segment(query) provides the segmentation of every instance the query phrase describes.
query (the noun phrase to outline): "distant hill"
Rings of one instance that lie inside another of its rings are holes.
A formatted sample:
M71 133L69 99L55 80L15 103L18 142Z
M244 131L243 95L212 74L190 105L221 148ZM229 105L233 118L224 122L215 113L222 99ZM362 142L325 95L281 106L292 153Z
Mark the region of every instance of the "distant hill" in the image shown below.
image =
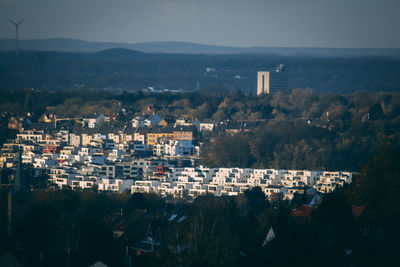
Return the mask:
M76 52L54 51L21 50L17 57L14 51L0 51L0 88L27 88L50 89L91 88L115 88L123 90L138 90L149 87L161 89L213 92L218 91L241 90L247 93L255 93L258 70L272 70L279 64L285 64L288 81L288 90L295 88L310 88L319 93L349 93L357 90L378 91L393 91L400 92L400 58L386 57L328 57L306 56L284 56L268 54L222 54L215 55L193 54L146 53L124 48L111 48L97 52Z
M185 42L144 42L131 44L127 43L105 42L89 42L75 39L55 38L53 39L40 39L20 40L20 49L25 50L56 51L71 52L98 52L104 50L117 48L133 50L148 53L193 54L208 54L212 55L219 54L272 54L284 56L303 56L326 57L352 57L375 56L379 56L400 57L400 49L374 49L362 48L358 49L352 48L313 48L291 47L236 47L209 45L200 44ZM15 49L15 39L0 39L0 51L10 51Z
M120 61L136 59L141 58L145 55L145 53L128 49L122 48L113 48L104 50L95 53L94 56L99 59L108 59L116 61Z

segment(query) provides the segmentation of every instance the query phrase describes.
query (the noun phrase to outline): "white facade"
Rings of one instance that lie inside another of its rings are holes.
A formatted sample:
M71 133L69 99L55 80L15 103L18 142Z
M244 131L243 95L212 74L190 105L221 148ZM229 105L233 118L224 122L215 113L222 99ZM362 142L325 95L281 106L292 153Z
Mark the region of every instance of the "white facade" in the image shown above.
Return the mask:
M35 169L50 169L50 179L56 186L77 189L99 188L98 190L121 192L128 190L132 192L155 192L162 195L171 195L175 197L193 197L208 193L218 196L240 194L252 187L260 186L268 197L278 194L282 194L284 198L292 198L294 194L303 192L305 188L312 188L320 192L330 192L338 186L352 182L353 173L341 171L278 170L272 169L228 168L208 168L204 167L178 168L170 165L166 160L152 159L131 159L131 149L136 150L145 149L145 145L139 142L135 144L120 141L126 139L119 133L70 134L63 130L55 134L33 131L25 131L17 135L18 142L4 144L0 165L12 168L14 164L15 152L19 147L23 148L22 163L32 165ZM155 146L155 153L161 156L166 155L179 157L184 156L192 156L196 150L191 140L169 140ZM41 147L54 146L58 148L48 153L42 153ZM163 167L159 173L157 167Z
M213 132L215 125L215 123L213 122L201 122L199 126L199 130L202 131L208 131Z
M270 78L270 72L268 71L258 71L257 76L257 95L268 94L270 94L270 86L269 88L270 82L269 84Z

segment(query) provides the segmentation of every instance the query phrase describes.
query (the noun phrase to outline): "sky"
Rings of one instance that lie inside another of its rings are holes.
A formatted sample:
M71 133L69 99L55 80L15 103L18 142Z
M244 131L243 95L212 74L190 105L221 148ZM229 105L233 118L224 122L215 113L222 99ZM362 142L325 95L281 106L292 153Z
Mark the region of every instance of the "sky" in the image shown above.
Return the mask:
M15 38L15 28L5 18L7 17L16 21L26 18L20 28L20 39L55 38L71 38L89 41L133 43L151 41L181 41L205 44L248 47L253 46L280 47L330 47L353 48L400 48L400 0L62 0L0 0L0 38Z

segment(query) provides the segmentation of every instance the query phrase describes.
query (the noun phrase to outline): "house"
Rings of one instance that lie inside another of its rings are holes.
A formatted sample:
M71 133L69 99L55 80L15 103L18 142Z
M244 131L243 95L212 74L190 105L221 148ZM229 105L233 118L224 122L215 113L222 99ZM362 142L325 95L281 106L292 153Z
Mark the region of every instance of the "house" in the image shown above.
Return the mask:
M10 118L10 119L8 123L8 128L11 129L19 129L23 127L22 122L22 120L20 119L18 119L14 117Z
M18 134L17 135L17 140L20 141L31 141L35 143L42 141L43 137L43 131L39 132L40 131L26 130L28 131L23 131Z
M107 116L105 116L104 121L106 122L115 121L117 118L119 114L120 113L116 113L115 112L107 114Z
M200 122L199 129L201 131L208 131L213 132L215 126L215 122L212 120L202 120L204 121Z
M160 122L157 124L160 126L166 127L167 126L171 126L175 124L175 118L170 116L164 116Z
M266 197L270 199L276 196L282 196L283 199L284 193L285 195L288 191L288 188L283 186L277 185L269 185L265 187L264 186L263 190L265 193Z
M160 126L164 127L168 126L168 122L164 119L163 119L157 124Z
M172 156L190 156L195 154L195 149L193 144L191 140L169 140L164 146L164 154Z
M127 218L124 216L122 216L122 211L123 209L121 207L121 213L113 216L110 221L111 227L113 231L113 235L115 240L119 239L125 232L128 226L127 222Z
M99 192L100 191L108 191L117 192L121 193L127 190L130 190L133 184L133 180L129 180L115 179L102 178L101 180L102 181L97 183Z
M133 145L133 149L134 153L142 153L146 152L147 148L146 150L146 145L141 143L142 142L139 142L135 141Z
M111 140L114 142L112 143L119 144L121 141L121 135L118 133L117 133L110 132L106 134L106 138L107 140Z
M312 206L307 205L303 205L297 209L293 209L291 213L291 216L299 219L300 223L308 223L310 222L312 213L314 212L316 208Z
M159 141L161 139L170 140L174 139L174 130L168 127L162 127L164 128L158 127L153 127L147 135L147 146L151 148L152 147L156 145Z
M232 133L236 133L244 131L247 132L253 130L255 130L259 123L258 121L228 121L227 124L226 131Z
M139 116L137 117L136 117L131 120L132 126L134 128L142 127L145 126L145 120L144 122L145 118L140 116Z
M70 133L69 136L69 145L76 147L80 147L82 143L82 138L80 134Z
M156 114L155 114L150 118L148 123L146 123L146 126L155 126L159 125L160 122L164 120L158 115ZM164 121L163 124L167 123Z
M166 124L167 124L165 120L163 122L163 119L157 114L155 114L151 116L150 115L142 116L138 116L132 119L132 127L134 128L146 126L147 127L157 126L161 122L162 124L164 124L159 126L163 126Z
M101 153L96 153L90 156L87 156L87 162L98 165L102 165L105 164L106 160L106 157Z
M185 119L181 118L180 118L178 119L177 119L174 126L179 126L177 125L183 126L187 126L190 124L187 124Z
M87 125L88 128L93 128L97 127L99 123L105 119L105 115L101 114L97 116L90 116L82 119L83 124L86 125Z
M160 245L161 239L161 233L159 227L158 227L156 232L154 234L153 232L150 223L149 225L146 234L144 238L133 243L130 247L132 249L136 250L136 254L139 255L142 253L152 253L157 251Z
M293 198L295 194L303 194L307 189L307 187L303 186L295 186L293 187L289 187L288 190L289 191L285 194L285 198L290 199L292 199Z
M147 139L149 131L150 131L149 128L145 127L139 127L135 129L133 135L133 140L134 142L138 142L145 145L147 143Z
M194 136L196 129L194 126L175 126L173 130L173 140L186 140L190 141L194 140Z
M196 127L197 130L200 130L200 122L196 117L193 121L191 120L186 120L182 118L178 119L177 119L174 125L174 127L183 126L192 126Z

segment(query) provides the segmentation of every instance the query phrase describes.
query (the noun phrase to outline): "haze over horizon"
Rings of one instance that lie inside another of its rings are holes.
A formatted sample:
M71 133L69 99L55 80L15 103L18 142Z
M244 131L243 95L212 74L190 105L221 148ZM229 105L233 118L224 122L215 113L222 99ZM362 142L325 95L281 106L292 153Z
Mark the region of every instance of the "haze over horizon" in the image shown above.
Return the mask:
M20 28L20 39L71 38L94 42L115 42L132 43L158 41L177 41L213 45L248 47L260 46L269 47L320 47L343 48L400 48L400 36L396 31L396 26L400 24L400 17L396 15L400 9L400 1L394 0L306 0L302 1L290 0L272 0L268 1L256 0L247 1L243 0L123 0L116 2L105 0L68 1L40 0L36 1L20 0L0 0L0 39L15 38L15 27L4 19L7 17L17 21L25 17L26 20Z

